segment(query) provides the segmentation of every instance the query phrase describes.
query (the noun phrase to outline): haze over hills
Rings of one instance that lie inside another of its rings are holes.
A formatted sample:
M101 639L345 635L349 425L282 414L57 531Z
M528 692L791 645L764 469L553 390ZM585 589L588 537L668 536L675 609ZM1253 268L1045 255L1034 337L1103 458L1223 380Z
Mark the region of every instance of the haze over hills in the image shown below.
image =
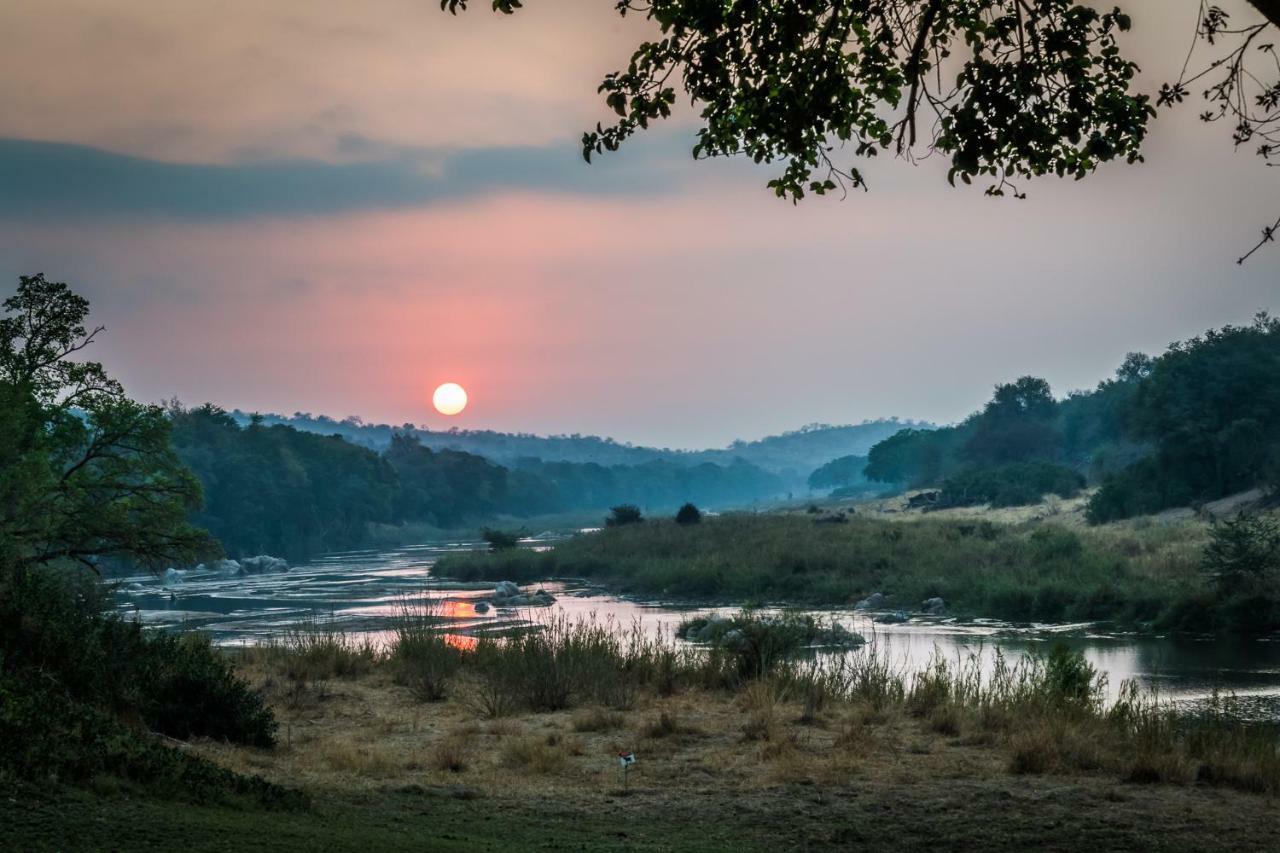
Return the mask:
M812 471L832 460L844 456L866 456L872 446L905 428L934 429L934 424L894 418L875 419L852 425L810 424L799 429L754 440L738 440L724 448L686 450L638 446L605 437L577 434L544 436L488 430L433 430L409 424L397 425L366 423L356 415L339 420L323 415L298 412L289 416L271 413L259 415L265 424L286 424L300 430L328 435L340 435L352 442L380 452L386 449L396 433L415 435L424 446L437 450L456 450L475 454L508 466L533 458L549 462L593 463L600 465L639 465L656 461L695 465L710 463L725 466L739 459L782 477L789 485L799 488ZM248 424L255 415L235 409L231 414L240 424Z

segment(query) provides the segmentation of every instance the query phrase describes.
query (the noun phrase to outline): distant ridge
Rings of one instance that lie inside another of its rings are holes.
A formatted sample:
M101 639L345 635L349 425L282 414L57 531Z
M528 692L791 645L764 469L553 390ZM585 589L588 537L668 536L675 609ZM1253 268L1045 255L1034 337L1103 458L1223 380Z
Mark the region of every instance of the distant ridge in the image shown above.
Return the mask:
M594 463L601 465L636 465L659 461L690 465L709 463L727 465L739 458L795 482L803 481L814 469L838 457L850 455L864 456L874 444L905 428L934 429L934 424L894 418L878 419L850 425L811 424L792 431L748 441L740 439L723 448L687 450L638 446L601 436L575 434L542 436L526 433L508 433L490 430L431 430L411 424L396 425L367 423L355 415L339 420L326 416L299 412L292 415L268 414L259 415L266 424L287 424L304 431L340 435L352 442L377 450L386 449L394 433L412 433L427 447L458 450L479 455L506 466L523 459L535 458L550 462ZM237 409L231 413L240 423L247 423L253 416Z

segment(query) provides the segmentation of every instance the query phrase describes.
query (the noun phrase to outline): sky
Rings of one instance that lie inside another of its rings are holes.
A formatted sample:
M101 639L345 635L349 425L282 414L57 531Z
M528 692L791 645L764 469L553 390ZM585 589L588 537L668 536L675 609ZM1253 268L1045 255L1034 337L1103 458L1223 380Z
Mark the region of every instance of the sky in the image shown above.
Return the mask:
M581 131L609 117L594 88L649 33L644 20L617 18L611 0L534 1L512 18L490 14L484 1L455 19L430 0L163 2L151 0L41 0L0 4L0 296L12 291L20 274L42 272L87 296L106 332L93 351L137 398L286 413L304 411L383 422L550 433L590 433L668 447L719 446L816 422L847 423L885 416L954 422L982 405L995 383L1030 374L1046 377L1058 394L1095 385L1132 349L1156 353L1173 341L1279 307L1280 247L1234 263L1279 212L1276 179L1248 150L1233 151L1227 127L1201 125L1194 102L1155 121L1142 166L1109 165L1082 182L1042 180L1025 185L1029 199L986 199L979 188L950 189L940 158L914 166L889 156L862 164L871 192L788 204L763 187L775 171L734 160L691 161L696 117L688 110L588 167L578 154ZM1179 71L1195 25L1195 0L1127 0L1135 30L1123 46L1145 69L1138 88L1153 93ZM472 405L455 419L431 411L430 391L446 380L466 386Z

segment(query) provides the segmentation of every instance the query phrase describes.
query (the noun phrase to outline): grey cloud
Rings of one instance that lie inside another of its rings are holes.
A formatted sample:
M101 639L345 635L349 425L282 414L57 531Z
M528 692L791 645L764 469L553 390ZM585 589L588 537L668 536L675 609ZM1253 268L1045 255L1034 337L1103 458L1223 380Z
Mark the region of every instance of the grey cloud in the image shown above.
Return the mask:
M336 214L354 211L419 207L506 191L538 191L601 195L633 195L667 191L676 185L682 161L688 161L689 142L671 134L650 139L587 166L572 143L551 146L444 150L397 147L354 137L346 141L343 152L364 155L359 161L338 163L296 160L217 165L174 163L144 159L79 145L19 139L0 139L0 219L19 220L50 218L168 218L214 220Z

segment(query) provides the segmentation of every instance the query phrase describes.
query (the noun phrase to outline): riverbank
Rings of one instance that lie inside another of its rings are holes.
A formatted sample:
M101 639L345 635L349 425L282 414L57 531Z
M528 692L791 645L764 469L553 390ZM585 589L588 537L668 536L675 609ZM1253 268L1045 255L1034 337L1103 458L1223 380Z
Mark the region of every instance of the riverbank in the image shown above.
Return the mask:
M884 597L879 609L915 611L928 599L941 598L951 615L1043 622L1110 621L1118 624L1209 632L1222 627L1210 584L1199 567L1209 528L1202 523L1130 524L1079 530L1046 521L1002 525L982 518L897 520L829 512L725 515L685 527L666 520L653 520L572 537L544 551L520 550L448 555L435 566L437 576L473 580L529 582L554 577L583 578L624 593L672 599L849 606L877 593Z

